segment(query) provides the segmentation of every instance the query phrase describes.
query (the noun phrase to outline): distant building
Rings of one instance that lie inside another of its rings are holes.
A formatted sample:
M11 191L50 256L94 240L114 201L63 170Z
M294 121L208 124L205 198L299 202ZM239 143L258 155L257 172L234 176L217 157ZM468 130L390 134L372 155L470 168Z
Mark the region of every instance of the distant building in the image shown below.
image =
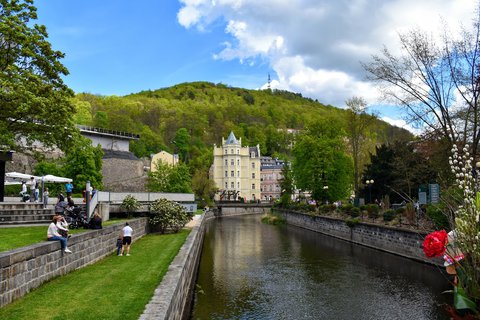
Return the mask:
M131 140L137 140L141 137L139 135L125 132L104 129L80 125L77 125L77 127L80 131L81 135L91 140L94 147L99 145L105 150L129 152L129 144Z
M262 201L273 201L280 198L281 194L280 180L283 178L282 171L285 161L278 159L270 157L261 157L261 197Z
M174 166L178 164L179 159L178 154L171 154L165 151L162 151L158 153L153 155L152 154L151 161L150 170L152 171L156 171L156 165L159 160L163 162L172 166Z
M232 131L227 139L222 138L222 144L219 148L214 144L214 159L211 171L212 178L220 192L215 196L216 200L234 200L241 197L248 201L252 200L255 201L261 199L260 184L260 168L261 164L260 159L260 150L259 145L252 147L242 147L241 142L241 138L237 140Z

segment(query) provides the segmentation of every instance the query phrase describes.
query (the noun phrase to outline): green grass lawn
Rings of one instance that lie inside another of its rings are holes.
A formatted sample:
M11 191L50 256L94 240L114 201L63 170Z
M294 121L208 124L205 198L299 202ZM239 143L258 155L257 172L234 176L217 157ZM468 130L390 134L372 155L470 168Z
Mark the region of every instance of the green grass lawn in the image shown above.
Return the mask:
M26 227L22 227L0 228L0 252L11 250L21 247L41 242L46 241L47 233L48 226L30 226ZM115 220L110 220L103 223L102 224L104 227L110 225L121 222L127 221L127 219L117 219ZM88 229L76 229L69 231L73 234L88 231Z
M131 245L131 256L117 256L113 254L94 264L57 278L32 291L21 299L0 309L0 319L18 319L39 320L56 319L60 320L111 319L138 319L167 270L169 265L179 250L190 231L185 229L176 234L161 235L157 234L148 234Z

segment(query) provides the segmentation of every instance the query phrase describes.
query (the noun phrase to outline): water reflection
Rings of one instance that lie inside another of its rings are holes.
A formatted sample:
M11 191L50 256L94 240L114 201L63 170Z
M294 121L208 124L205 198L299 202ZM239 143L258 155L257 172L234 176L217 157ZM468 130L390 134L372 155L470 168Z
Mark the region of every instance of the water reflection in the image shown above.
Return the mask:
M392 255L291 226L280 227L261 224L259 216L246 216L213 220L207 227L197 283L204 293L196 293L192 319L410 319L448 319L439 305L451 297L440 294L449 288L447 279L435 268Z

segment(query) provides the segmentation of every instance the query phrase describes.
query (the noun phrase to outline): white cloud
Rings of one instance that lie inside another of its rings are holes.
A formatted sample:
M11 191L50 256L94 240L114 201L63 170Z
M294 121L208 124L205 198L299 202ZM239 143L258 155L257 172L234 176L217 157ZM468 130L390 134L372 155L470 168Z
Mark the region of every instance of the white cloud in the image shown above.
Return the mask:
M354 95L364 97L370 102L375 102L378 94L370 84L364 81L365 74L359 62L368 61L371 55L379 52L384 44L395 52L398 44L398 33L417 27L439 34L442 29L441 17L452 27L459 26L459 22L470 23L477 2L469 0L344 0L262 0L179 0L183 5L178 14L179 23L187 28L195 27L201 30L216 21L226 21L225 32L233 39L224 44L224 49L213 54L216 59L235 60L251 63L257 59L268 62L277 75L276 81L272 81L272 86L301 93L305 96L318 99L321 103L343 106L345 100Z
M403 128L413 133L418 135L419 134L423 131L422 130L417 128L414 128L410 125L404 120L400 119L395 119L388 117L385 116L380 119L392 125L402 128Z

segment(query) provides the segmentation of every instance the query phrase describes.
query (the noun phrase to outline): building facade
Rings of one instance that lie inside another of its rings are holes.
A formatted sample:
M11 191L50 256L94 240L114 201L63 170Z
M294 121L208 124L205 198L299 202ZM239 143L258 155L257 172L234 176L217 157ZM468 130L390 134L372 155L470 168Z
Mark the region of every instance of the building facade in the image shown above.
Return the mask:
M260 184L261 184L260 175L260 169L261 165L260 158L260 150L259 145L252 147L242 147L241 142L241 138L237 140L232 131L227 139L222 138L222 145L218 147L214 144L214 159L211 172L212 178L219 190L215 197L215 200L235 200L241 197L248 201L256 201L261 199Z
M282 171L285 162L283 160L277 159L270 157L261 157L261 197L262 201L273 201L280 198L281 194L280 180L283 178Z
M151 171L155 171L157 170L156 165L158 161L162 161L162 162L170 165L173 166L177 165L179 160L178 155L179 154L171 154L165 151L162 151L158 153L153 155L152 154L151 161L150 169Z

